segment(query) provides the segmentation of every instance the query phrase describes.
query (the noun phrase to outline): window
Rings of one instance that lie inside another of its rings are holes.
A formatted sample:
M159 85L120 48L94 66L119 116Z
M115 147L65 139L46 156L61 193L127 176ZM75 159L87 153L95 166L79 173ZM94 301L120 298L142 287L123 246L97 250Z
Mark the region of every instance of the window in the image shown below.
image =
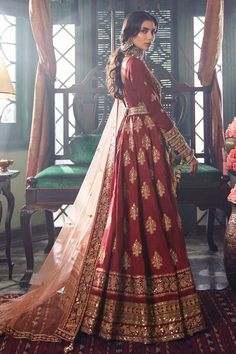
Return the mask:
M55 52L57 67L57 75L55 84L55 88L67 88L75 84L75 24L54 24L53 27L53 40ZM63 109L62 105L63 101L61 96L62 94L57 93L55 96L55 149L56 155L63 155L64 151L63 128L64 130L63 124L64 120L62 115ZM69 136L73 136L75 133L75 121L72 104L73 97L70 95L69 124Z
M8 16L0 15L0 36L1 40L0 51L0 57L3 58L9 72L12 83L15 84L15 78L16 56L16 18L12 16ZM15 106L15 102L9 99L0 99L0 120L1 124L14 123L16 122Z
M204 23L205 19L204 16L195 16L193 19L193 23L194 45L194 86L201 86L200 82L197 75L198 70L202 43L204 31ZM203 145L204 138L203 111L203 92L198 92L195 96L196 103L195 108L195 115L196 119L195 123L196 129L195 128L196 134L196 152L200 152L203 150L204 144ZM220 87L222 91L222 57L220 57L217 66L217 74Z
M26 3L20 2L11 6L1 4L0 11L0 55L3 59L7 67L11 79L16 91L16 96L15 100L0 99L0 151L13 150L21 148L26 149L28 144L31 124L33 100L35 73L38 59L28 17L28 7Z

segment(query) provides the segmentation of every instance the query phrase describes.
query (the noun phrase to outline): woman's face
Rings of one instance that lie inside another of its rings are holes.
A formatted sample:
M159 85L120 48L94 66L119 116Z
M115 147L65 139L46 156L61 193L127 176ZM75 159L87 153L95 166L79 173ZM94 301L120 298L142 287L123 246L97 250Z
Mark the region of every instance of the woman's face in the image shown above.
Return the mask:
M135 36L133 38L133 42L135 45L137 47L142 50L147 51L151 45L155 38L156 29L155 25L152 21L148 20L145 20L142 24L139 33Z

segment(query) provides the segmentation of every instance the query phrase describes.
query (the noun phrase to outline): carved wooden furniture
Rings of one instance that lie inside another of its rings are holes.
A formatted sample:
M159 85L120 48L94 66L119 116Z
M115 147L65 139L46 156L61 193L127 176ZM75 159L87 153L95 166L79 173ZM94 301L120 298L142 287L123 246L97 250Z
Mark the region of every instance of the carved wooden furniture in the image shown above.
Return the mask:
M7 210L5 222L5 238L6 236L5 252L6 258L0 258L0 263L7 262L9 271L9 280L13 279L12 278L12 275L14 263L12 262L11 255L11 221L14 209L14 207L15 201L14 196L11 191L11 179L12 179L18 176L20 172L17 170L8 170L8 171L1 173L0 174L0 193L2 193L6 199L7 201ZM2 204L0 200L0 223L2 219Z
M61 115L63 119L63 142L59 151L55 156L55 164L42 171L36 176L29 179L26 191L26 203L21 212L21 220L23 240L25 249L27 268L25 273L20 282L21 287L28 286L33 271L34 263L32 244L30 221L32 215L35 211L40 209L45 211L49 240L45 253L50 250L54 241L54 232L52 211L56 210L63 205L73 203L89 165L81 165L78 161L72 162L78 151L73 155L70 150L73 145L71 139L80 133L88 134L88 132L95 134L102 131L111 107L112 101L108 95L105 86L104 69L99 66L90 71L82 83L67 89L55 89L55 100L58 94L63 97L63 111ZM151 65L157 76L165 85L163 92L163 103L167 111L176 122L181 131L186 124L189 128L183 132L191 146L196 150L195 127L196 122L195 111L195 94L202 91L204 104L203 103L204 138L202 151L196 153L197 157L203 161L196 176L189 176L186 169L177 188L178 202L188 204L193 204L202 209L208 209L208 215L207 236L210 249L214 252L217 248L213 240L214 217L216 208L222 208L229 216L230 208L227 199L229 188L220 171L211 166L211 125L209 111L209 88L193 87L178 83L161 65ZM75 129L70 136L70 123L69 115L72 105L75 118ZM76 140L73 141L76 147Z

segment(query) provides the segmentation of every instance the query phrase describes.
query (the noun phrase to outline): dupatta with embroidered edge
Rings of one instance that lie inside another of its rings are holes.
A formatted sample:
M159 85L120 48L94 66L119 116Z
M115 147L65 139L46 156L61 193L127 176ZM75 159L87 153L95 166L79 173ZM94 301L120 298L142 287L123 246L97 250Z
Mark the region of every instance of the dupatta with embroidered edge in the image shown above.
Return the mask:
M55 342L62 338L72 342L80 325L71 310L70 302L66 299L75 295L80 286L81 299L74 299L79 311L84 311L86 302L86 289L90 286L93 276L95 265L99 250L99 238L104 230L109 203L109 190L115 155L115 143L117 133L126 114L126 110L122 102L116 100L114 104L99 144L84 181L73 206L74 219L63 227L51 251L45 261L31 289L24 295L0 305L0 330L15 337ZM84 272L85 267L89 267L89 273Z

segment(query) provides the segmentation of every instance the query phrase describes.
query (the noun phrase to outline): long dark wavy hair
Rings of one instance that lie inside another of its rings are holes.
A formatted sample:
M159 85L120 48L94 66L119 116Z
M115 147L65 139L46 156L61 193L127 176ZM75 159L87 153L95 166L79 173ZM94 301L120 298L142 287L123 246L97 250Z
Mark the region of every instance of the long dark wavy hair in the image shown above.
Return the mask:
M125 54L122 51L120 47L114 51L110 56L106 68L106 77L107 87L109 92L114 98L123 99L123 84L121 78L121 64ZM158 23L156 19L151 15L147 12L143 11L134 11L127 15L123 23L123 24L120 36L120 40L121 46L125 44L129 39L137 35L141 28L142 23L147 20L153 22L157 31L158 27Z

